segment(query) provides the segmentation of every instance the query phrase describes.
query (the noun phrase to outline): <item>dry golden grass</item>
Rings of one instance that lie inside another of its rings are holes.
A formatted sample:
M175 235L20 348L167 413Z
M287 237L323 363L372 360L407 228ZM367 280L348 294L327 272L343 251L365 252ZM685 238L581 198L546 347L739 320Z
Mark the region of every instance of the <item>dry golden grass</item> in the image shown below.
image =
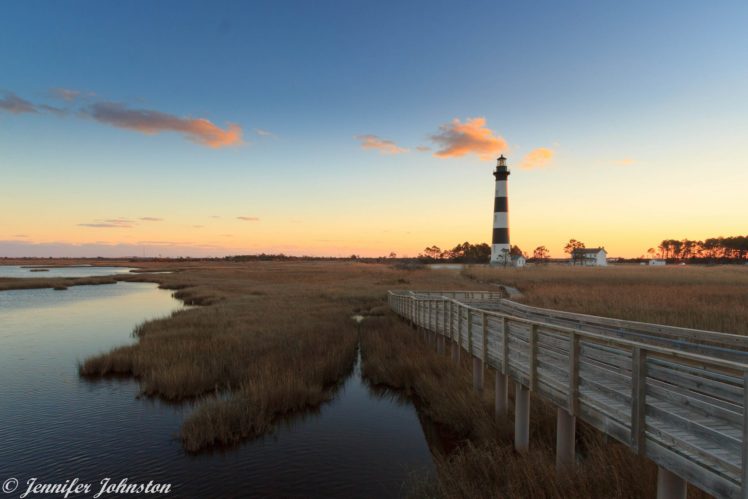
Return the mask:
M320 404L331 396L331 391L352 366L357 342L356 329L351 317L354 313L379 314L386 312L386 289L413 284L410 279L416 278L424 288L463 287L473 284L454 273L396 270L386 266L348 263L219 263L174 267L175 273L117 276L118 280L159 281L162 287L176 290L175 295L189 304L207 305L178 312L167 318L150 321L136 329L138 342L86 360L79 368L83 376L130 375L140 378L142 393L175 401L193 397L203 397L180 431L184 446L188 451L198 451L214 445L230 444L268 432L280 417Z
M415 475L407 487L409 496L456 499L465 498L631 498L654 497L657 469L652 462L634 455L624 446L608 440L594 429L583 424L578 425L578 451L582 457L574 471L558 474L555 469L555 408L534 396L531 403L531 451L526 454L516 454L513 449L513 416L496 421L493 411L493 371L486 370L486 387L480 396L472 390L470 363L463 352L461 365L454 364L449 355L449 342L446 355L438 354L432 342L423 340L423 335L390 316L365 326L362 336L362 373L369 381L405 391L415 399L419 411L447 430L447 434L459 443L447 456L436 451L437 479ZM703 492L693 488L688 492L691 498L707 497ZM432 441L432 450L441 448Z
M358 313L377 315L364 321L362 336L363 375L371 382L399 389L412 396L420 413L440 425L463 444L447 456L437 456L438 480L417 482L412 495L434 497L653 497L657 467L580 424L578 446L583 457L573 474L556 475L554 466L555 410L536 398L532 398L531 453L518 456L511 450L512 421L493 420L493 374L487 370L485 392L480 396L472 392L467 354L458 369L447 356L439 355L413 331L386 309L386 289L495 289L490 283L512 284L524 291L526 303L578 312L731 332L748 332L748 269L733 267L707 268L639 268L575 269L551 266L512 270L472 267L463 272L395 269L384 265L335 262L237 263L215 262L144 263L145 270L172 270L172 274L134 274L115 276L115 280L158 282L186 303L206 305L179 312L168 318L150 321L137 328L138 343L86 360L79 369L86 376L124 374L139 377L143 393L172 400L201 397L180 431L185 448L192 451L235 442L270 431L278 418L324 403L351 367L355 353L356 328L349 316ZM0 280L0 289L62 285L58 279ZM704 495L694 489L689 491L690 498Z
M0 278L0 291L23 289L34 289L51 288L59 290L64 290L71 286L84 285L94 285L113 284L117 282L114 278L106 277L57 278L50 278L42 277L40 278Z
M645 267L639 266L611 266L604 268L586 268L555 265L541 265L520 269L469 267L462 273L482 284L491 283L507 284L519 288L525 296L519 301L536 306L630 320L742 334L748 334L748 266L733 265L712 267L692 266Z

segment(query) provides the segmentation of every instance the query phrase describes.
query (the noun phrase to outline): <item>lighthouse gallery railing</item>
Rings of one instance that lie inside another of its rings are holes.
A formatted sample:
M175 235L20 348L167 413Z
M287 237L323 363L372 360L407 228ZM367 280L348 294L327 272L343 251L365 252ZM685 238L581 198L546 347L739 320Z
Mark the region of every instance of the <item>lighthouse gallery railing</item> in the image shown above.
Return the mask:
M487 309L489 303L500 302L499 293L479 292L431 292L389 291L389 306L401 316L456 343L461 348L530 390L626 445L634 452L645 456L707 492L718 497L748 497L746 473L748 462L746 405L748 364L586 330L582 321L577 328L545 322L542 317L521 317L511 313ZM726 348L735 348L735 335L724 335ZM701 332L714 342L719 343L720 333ZM534 307L521 306L526 311Z

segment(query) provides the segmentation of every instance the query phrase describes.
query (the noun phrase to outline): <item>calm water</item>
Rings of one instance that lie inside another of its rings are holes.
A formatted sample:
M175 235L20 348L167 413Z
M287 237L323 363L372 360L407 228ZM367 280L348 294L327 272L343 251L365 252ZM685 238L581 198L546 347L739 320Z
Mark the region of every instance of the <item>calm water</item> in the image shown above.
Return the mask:
M272 435L226 450L195 456L185 454L175 436L184 417L192 410L190 404L172 405L149 399L137 399L138 383L132 380L85 381L78 378L75 361L120 344L132 342L131 331L137 323L181 308L179 303L153 284L119 283L115 285L70 287L67 291L27 290L0 293L0 482L13 476L23 483L31 477L50 483L76 478L95 484L105 477L143 482L172 483L172 497L389 497L401 495L401 485L413 469L433 473L432 458L414 407L392 396L375 394L363 383L357 366L338 392L336 398L316 412L285 423ZM5 497L18 497L20 491Z
M81 266L59 267L52 267L34 266L33 270L46 269L46 271L33 271L32 273L32 268L25 268L21 266L0 265L0 277L27 278L60 277L82 277L101 276L125 273L130 272L131 268L123 267L103 267Z

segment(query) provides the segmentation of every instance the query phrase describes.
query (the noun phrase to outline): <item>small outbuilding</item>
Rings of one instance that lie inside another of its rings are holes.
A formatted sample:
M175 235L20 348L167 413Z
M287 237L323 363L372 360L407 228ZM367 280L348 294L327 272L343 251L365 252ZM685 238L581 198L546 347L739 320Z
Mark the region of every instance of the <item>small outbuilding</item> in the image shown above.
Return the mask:
M526 264L526 260L524 256L522 255L511 255L511 263L512 267L518 268L519 267L524 267Z
M651 266L662 266L666 265L666 260L662 259L651 259L648 261L648 265Z
M607 266L607 252L603 247L598 248L578 248L573 250L571 256L571 265L590 266Z

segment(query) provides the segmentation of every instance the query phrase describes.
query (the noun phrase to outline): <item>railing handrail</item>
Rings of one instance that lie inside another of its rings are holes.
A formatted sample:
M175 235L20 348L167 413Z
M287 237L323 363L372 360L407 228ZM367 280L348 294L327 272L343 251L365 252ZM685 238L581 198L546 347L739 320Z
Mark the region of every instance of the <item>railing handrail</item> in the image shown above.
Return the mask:
M558 323L558 317L530 317L513 314L522 312L515 309L495 310L492 302L498 293L481 291L425 292L388 290L388 302L397 313L451 341L458 352L464 349L473 357L474 385L482 376L475 365L494 367L499 374L514 380L522 390L536 391L559 408L579 417L671 471L719 497L748 496L748 363L692 351L685 351L658 344L667 338L648 335L650 340L622 338L619 330L609 330L594 323L581 323L572 327ZM738 353L746 352L734 349L723 349Z
M431 298L412 298L418 301L430 301L435 300L452 302L470 310L491 316L510 318L514 321L540 326L569 334L573 334L596 340L600 343L626 346L632 348L639 348L654 353L707 364L729 369L742 373L748 372L748 363L742 363L699 354L692 353L637 341L614 337L573 328L515 316L507 313L484 309L463 303L454 298L443 296ZM397 296L396 292L388 291L388 293Z

